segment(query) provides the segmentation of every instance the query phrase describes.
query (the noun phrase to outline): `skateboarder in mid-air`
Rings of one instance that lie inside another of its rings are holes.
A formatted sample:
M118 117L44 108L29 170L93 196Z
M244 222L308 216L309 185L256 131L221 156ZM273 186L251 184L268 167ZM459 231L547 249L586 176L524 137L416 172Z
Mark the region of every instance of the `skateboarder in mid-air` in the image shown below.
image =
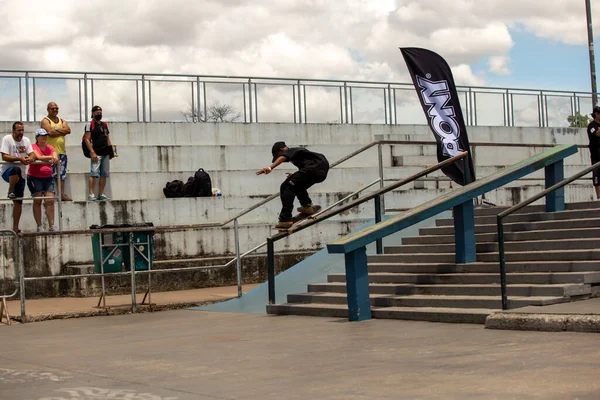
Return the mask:
M297 197L301 206L297 210L301 213L307 215L311 215L315 213L318 206L313 206L312 202L306 190L316 183L322 182L326 179L329 168L329 162L323 154L313 152L304 148L296 147L289 148L284 142L276 142L272 148L272 155L273 157L271 165L256 172L256 175L268 174L275 168L284 162L290 162L300 169L294 173L289 175L285 181L281 184L280 191L280 196L282 204L282 209L279 215L279 221L275 228L282 229L291 227L296 221L292 215L294 198Z

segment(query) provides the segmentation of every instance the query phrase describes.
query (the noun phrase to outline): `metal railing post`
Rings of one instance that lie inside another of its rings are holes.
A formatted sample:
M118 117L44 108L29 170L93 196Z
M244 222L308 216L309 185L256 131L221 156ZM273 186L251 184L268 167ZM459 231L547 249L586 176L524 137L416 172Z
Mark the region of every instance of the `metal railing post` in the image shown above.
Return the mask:
M26 121L30 121L30 117L29 94L29 74L27 71L25 74L25 95L26 115Z
M200 78L198 77L196 77L196 85L197 105L197 111L196 109L197 116L196 121L192 121L195 122L200 122L201 108L201 99L200 90L201 92L200 83Z
M384 105L383 103L384 115L384 124L388 124L388 108L387 101L386 90L387 89L383 88L383 99Z
M87 120L88 110L88 89L87 78L87 74L84 74L84 106L83 115L86 117L82 120Z
M343 124L344 122L343 102L342 86L339 87L339 92L340 110L340 124Z
M145 85L145 77L143 74L141 78L142 92L142 122L147 122L146 119L146 104Z
M381 196L377 195L374 199L375 217L375 222L376 224L380 222L381 222L382 218L381 207ZM383 239L380 238L376 240L376 253L379 254L383 254Z
M253 112L252 107L253 109L252 92L252 82L250 78L248 80L248 88L249 108L249 122L252 123L253 121Z
M349 123L348 106L348 87L346 82L344 82L344 104L346 121L344 122L347 124Z
M78 78L78 100L79 120L81 122L83 121L82 104L81 82L81 78Z
M19 120L22 121L23 119L23 107L22 84L22 79L23 78L19 77Z
M136 86L136 121L139 122L140 122L140 107L139 84L139 80L137 79L135 80Z
M238 290L238 298L242 296L242 276L240 251L239 240L239 230L238 221L237 217L234 221L234 237L235 243L236 265L237 282Z
M384 170L383 163L382 144L378 144L378 168L380 183L380 188L384 188ZM382 194L380 203L381 209L382 214L385 214L385 201L384 194L383 196Z
M204 82L202 83L203 89L203 98L204 116L204 121L208 120L207 119L207 113L208 109L207 104L206 85L206 82ZM245 107L245 102L244 105Z
M129 249L130 261L131 283L132 307L132 313L137 313L136 288L135 264L134 257L134 233L129 231Z
M35 121L37 120L36 111L36 80L34 76L32 79L32 97L33 117L33 121Z
M275 299L275 267L274 246L274 242L271 238L267 238L267 262L268 272L268 288L269 304L275 304L276 300Z
M57 176L57 181L56 179L57 185L57 203L58 223L59 231L63 232L63 227L62 216L63 218L62 209L62 201L61 178L61 171L62 166L60 162L56 164Z
M301 84L300 80L297 81L298 89L298 94L297 92L298 100L298 122L301 123L302 123L302 115L303 117L302 108L302 99L301 88Z
M17 250L15 254L15 260L17 265L19 269L19 286L20 296L21 318L21 323L26 323L26 309L25 302L26 298L25 279L25 275L24 264L22 254L22 245L21 238L17 235L15 240L17 240Z
M502 216L498 215L497 217L498 239L500 269L501 297L502 295L502 309L507 311L508 307L507 291L506 274L505 247L504 237L503 220Z
M148 111L149 117L148 122L152 122L152 103L151 84L152 80L148 80Z
M306 85L305 85L301 88L303 88L303 102L304 120L305 125L307 122L307 104L306 89Z

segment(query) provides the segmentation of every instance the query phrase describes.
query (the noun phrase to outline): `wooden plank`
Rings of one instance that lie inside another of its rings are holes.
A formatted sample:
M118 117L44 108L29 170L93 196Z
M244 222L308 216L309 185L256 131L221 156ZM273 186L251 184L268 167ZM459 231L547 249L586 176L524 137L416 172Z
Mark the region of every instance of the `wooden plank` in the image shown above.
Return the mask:
M329 253L347 253L364 246L376 240L387 236L414 224L434 216L446 210L457 206L467 201L506 184L559 161L573 154L577 153L578 149L576 145L565 144L557 146L530 158L498 171L493 174L437 198L403 213L339 239L327 245Z

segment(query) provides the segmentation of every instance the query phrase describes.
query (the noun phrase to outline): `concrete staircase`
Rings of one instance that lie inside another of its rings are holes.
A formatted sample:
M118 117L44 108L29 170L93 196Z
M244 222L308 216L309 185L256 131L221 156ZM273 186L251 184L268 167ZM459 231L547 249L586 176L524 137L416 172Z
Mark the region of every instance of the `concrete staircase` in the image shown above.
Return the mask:
M373 318L421 320L443 322L484 323L487 316L501 308L496 216L503 208L495 207L476 210L477 262L469 264L454 264L453 219L438 219L436 227L420 229L420 236L403 239L402 246L387 246L382 255L369 256L369 286ZM530 206L505 219L505 241L509 308L546 305L577 300L600 294L600 250L597 242L600 232L600 202L570 203L563 212L546 213L542 206ZM340 317L347 317L345 274L328 275L328 283L308 284L308 292L288 295L288 303L268 306L267 313Z

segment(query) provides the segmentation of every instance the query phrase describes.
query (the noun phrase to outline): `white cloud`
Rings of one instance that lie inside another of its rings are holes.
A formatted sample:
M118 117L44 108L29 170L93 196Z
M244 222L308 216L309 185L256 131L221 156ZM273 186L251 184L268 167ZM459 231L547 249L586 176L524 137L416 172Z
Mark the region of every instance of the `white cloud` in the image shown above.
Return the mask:
M514 45L510 29L523 29L543 38L571 44L583 44L586 40L584 1L567 0L542 1L538 0L444 0L436 2L417 0L283 0L279 1L253 0L169 0L149 0L139 1L105 0L99 3L74 0L56 0L51 3L39 0L0 1L4 16L0 31L0 69L117 72L173 73L300 78L343 79L347 80L409 82L409 77L398 47L405 46L429 48L443 56L451 66L458 85L485 85L490 74L510 75L510 52ZM180 103L173 98L181 91L187 99L187 89L174 89L155 105ZM264 101L275 102L279 95L288 96L287 89L263 91ZM335 107L313 111L313 115L320 113L326 118L337 118ZM487 59L488 70L474 72L474 66ZM121 89L115 89L110 98L116 102ZM600 10L600 0L592 0L593 10ZM328 98L336 95L325 91L318 96ZM600 16L594 28L600 34Z
M500 55L502 56L493 56L489 58L488 62L489 66L489 70L493 73L500 75L509 75L511 71L509 67L510 60L511 59L507 56Z

